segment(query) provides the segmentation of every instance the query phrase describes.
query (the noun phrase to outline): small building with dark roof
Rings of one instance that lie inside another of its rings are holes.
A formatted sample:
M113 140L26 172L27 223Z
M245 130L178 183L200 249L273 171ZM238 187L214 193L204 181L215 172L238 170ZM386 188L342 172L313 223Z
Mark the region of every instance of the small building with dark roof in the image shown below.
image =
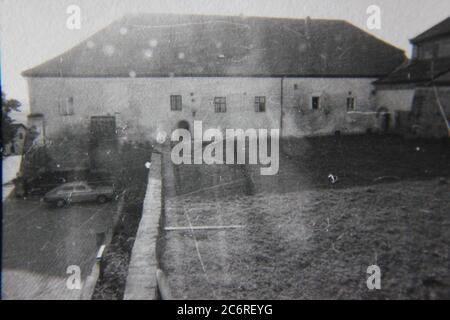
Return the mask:
M192 128L194 119L203 121L203 128L240 129L254 128L281 129L282 136L298 136L344 132L359 132L377 128L375 96L373 82L389 74L406 60L404 52L345 21L337 20L268 18L260 17L150 14L126 15L64 53L23 73L28 81L31 112L43 115L46 135L50 138L68 126L89 125L93 116L108 116L114 119L118 135L124 139L153 139L159 134L170 133L177 127Z
M391 130L407 134L435 137L450 137L450 17L410 40L413 47L412 59L398 68L386 77L380 79L375 82L377 89L377 104L380 109L385 111L384 116L389 118L389 125Z

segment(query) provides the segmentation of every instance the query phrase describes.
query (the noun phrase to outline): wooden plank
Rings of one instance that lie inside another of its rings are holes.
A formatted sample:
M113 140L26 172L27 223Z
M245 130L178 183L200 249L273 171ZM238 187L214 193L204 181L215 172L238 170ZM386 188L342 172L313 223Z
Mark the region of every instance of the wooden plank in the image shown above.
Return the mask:
M103 258L103 254L106 246L105 245L101 245L97 253L96 258L97 260L101 260Z
M245 226L243 225L232 225L228 226L195 226L189 227L191 226L175 227L165 227L164 230L167 231L179 231L198 230L217 230L234 229L238 229L245 228Z

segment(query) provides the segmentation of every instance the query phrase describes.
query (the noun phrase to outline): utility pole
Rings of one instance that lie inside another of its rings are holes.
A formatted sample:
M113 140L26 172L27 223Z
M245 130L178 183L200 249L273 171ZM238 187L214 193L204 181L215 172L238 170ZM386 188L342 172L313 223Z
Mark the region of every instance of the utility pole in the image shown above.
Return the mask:
M283 89L284 81L284 77L285 76L281 77L280 86L281 84L280 91L280 135L279 133L280 141L280 148L283 152L283 113L284 113L283 109L284 99L283 94L284 96L284 87Z

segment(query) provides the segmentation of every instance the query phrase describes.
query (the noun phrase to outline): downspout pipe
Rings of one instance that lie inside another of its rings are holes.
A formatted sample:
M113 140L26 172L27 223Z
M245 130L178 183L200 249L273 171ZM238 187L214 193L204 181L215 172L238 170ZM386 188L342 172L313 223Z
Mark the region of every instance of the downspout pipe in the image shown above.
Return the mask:
M284 135L282 134L283 130L283 116L284 110L283 112L284 96L284 92L283 88L284 84L284 77L281 77L280 86L280 138Z

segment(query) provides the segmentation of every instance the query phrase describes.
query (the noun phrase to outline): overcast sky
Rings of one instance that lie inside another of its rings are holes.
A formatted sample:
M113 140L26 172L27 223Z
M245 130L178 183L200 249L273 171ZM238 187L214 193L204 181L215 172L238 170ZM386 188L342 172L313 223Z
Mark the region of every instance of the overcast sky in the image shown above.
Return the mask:
M28 95L26 82L20 75L22 71L40 64L72 47L111 22L129 12L174 13L181 13L264 16L302 18L309 16L313 18L344 19L386 41L404 50L410 56L410 46L408 40L449 16L450 16L450 0L444 0L240 0L0 0L1 4L0 12L1 32L1 63L2 89L9 98L16 98L27 105ZM78 5L81 9L81 30L66 29L67 7L72 4ZM368 17L366 11L369 5L378 5L381 10L381 30L367 30L366 22Z

